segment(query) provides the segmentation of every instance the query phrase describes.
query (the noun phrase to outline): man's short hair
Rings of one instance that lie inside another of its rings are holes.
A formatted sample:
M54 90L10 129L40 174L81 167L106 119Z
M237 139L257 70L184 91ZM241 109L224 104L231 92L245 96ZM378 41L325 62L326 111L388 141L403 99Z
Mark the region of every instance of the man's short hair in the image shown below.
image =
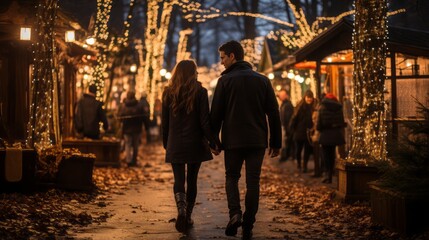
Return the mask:
M232 52L234 55L236 60L239 61L240 61L244 59L244 50L241 44L238 42L234 40L230 41L229 41L221 45L218 50L221 51L222 51L227 55L229 56Z
M91 93L96 94L97 90L97 89L96 85L92 84L88 87L90 88L87 90Z

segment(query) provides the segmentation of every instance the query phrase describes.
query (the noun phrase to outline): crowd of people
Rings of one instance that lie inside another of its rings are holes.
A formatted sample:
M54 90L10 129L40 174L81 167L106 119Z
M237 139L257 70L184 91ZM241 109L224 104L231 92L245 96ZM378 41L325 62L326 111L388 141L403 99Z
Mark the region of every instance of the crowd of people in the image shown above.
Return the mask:
M322 182L325 183L332 183L332 177L334 173L335 160L337 157L337 146L345 145L345 130L346 124L344 119L343 108L335 95L329 92L323 94L319 104L312 91L308 89L304 94L304 96L297 104L295 108L290 101L286 90L283 89L278 92L278 97L281 102L280 113L284 135L284 142L281 155L279 161L283 162L291 158L296 160L297 169L304 173L308 173L308 163L311 156L313 156L314 166L313 177L321 177L324 172L325 177Z
M161 106L161 130L162 142L166 151L165 162L171 164L174 177L173 191L178 214L175 225L178 232L186 233L194 224L191 217L197 196L197 183L199 170L203 162L211 160L214 156L224 152L225 177L225 187L229 212L229 220L224 231L227 236L235 236L239 227L242 227L242 239L251 239L259 203L259 184L262 164L268 147L268 155L273 158L279 156L279 161L284 162L290 159L296 160L297 169L303 173L309 172L308 163L312 154L314 161L314 177L320 177L322 165L325 173L324 183L332 183L332 179L336 156L336 147L345 143L344 134L344 121L342 106L332 93L327 92L319 103L311 90L307 90L302 98L294 107L286 90L282 89L276 94L269 79L253 70L251 65L244 60L244 50L238 41L229 41L219 47L220 60L225 69L221 74L214 92L211 108L209 108L208 92L198 80L197 63L192 60L183 60L177 63L167 87L163 91L162 100L157 103ZM146 132L147 142L151 141L151 124L149 106L145 96L137 100L134 91L128 91L117 112L117 116L122 124L122 134L125 144L125 155L128 166L132 167L137 165L138 149L141 143L143 128ZM105 129L109 128L101 103L95 99L96 89L92 84L88 92L77 104L75 111L75 125L77 132L88 138L99 139L100 121ZM246 185L244 208L242 210L238 183L243 165L245 165ZM322 155L318 154L320 147Z

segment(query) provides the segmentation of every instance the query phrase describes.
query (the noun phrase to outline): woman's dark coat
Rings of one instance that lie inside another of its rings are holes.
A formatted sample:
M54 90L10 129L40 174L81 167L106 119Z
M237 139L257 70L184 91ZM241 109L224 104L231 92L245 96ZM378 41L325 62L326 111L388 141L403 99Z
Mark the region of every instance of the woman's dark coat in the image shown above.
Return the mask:
M319 143L323 146L332 146L341 145L345 144L345 140L344 131L345 123L343 114L342 105L338 102L332 99L324 98L321 102L316 128L320 133Z
M303 100L296 106L296 111L293 116L291 120L290 127L290 129L293 133L293 139L296 141L308 141L307 131L313 128L313 121L312 116L315 109L315 103L313 102L312 104L308 104Z
M207 90L201 86L200 86L197 92L197 95L194 101L194 108L188 115L185 109L181 109L174 115L170 106L171 104L171 96L166 95L167 90L163 92L162 113L162 122L163 144L166 151L166 162L171 163L196 163L213 159L209 146L208 141L210 142L210 146L215 147L215 139L211 131L209 121L209 107Z
M223 148L227 150L241 148L268 148L266 147L281 149L281 127L278 104L271 83L268 78L252 70L252 66L248 63L244 61L238 61L232 65L222 73L222 77L218 81L212 102L211 119L214 134L217 135L222 128L222 142ZM267 117L269 124L269 144L268 141L268 130Z

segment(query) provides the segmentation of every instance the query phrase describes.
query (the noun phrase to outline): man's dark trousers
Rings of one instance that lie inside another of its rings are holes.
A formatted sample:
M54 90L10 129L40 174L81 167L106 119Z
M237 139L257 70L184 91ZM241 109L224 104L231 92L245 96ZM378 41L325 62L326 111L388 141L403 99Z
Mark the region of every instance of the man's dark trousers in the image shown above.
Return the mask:
M226 187L227 198L230 218L236 214L242 214L240 203L240 195L238 187L238 182L241 175L241 170L243 162L245 163L246 177L245 212L243 216L243 228L252 229L255 221L255 217L258 210L259 202L259 187L261 168L265 153L265 148L238 148L240 149L225 150Z

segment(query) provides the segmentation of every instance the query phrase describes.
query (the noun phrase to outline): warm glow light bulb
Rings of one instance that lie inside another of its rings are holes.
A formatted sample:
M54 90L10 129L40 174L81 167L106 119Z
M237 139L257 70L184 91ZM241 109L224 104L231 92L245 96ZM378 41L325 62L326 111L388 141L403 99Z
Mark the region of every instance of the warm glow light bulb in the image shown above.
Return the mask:
M171 80L171 76L172 76L170 72L166 72L165 77L165 78L169 80L170 78Z
M86 43L89 45L94 45L96 41L95 38L91 37L87 39L86 38Z

